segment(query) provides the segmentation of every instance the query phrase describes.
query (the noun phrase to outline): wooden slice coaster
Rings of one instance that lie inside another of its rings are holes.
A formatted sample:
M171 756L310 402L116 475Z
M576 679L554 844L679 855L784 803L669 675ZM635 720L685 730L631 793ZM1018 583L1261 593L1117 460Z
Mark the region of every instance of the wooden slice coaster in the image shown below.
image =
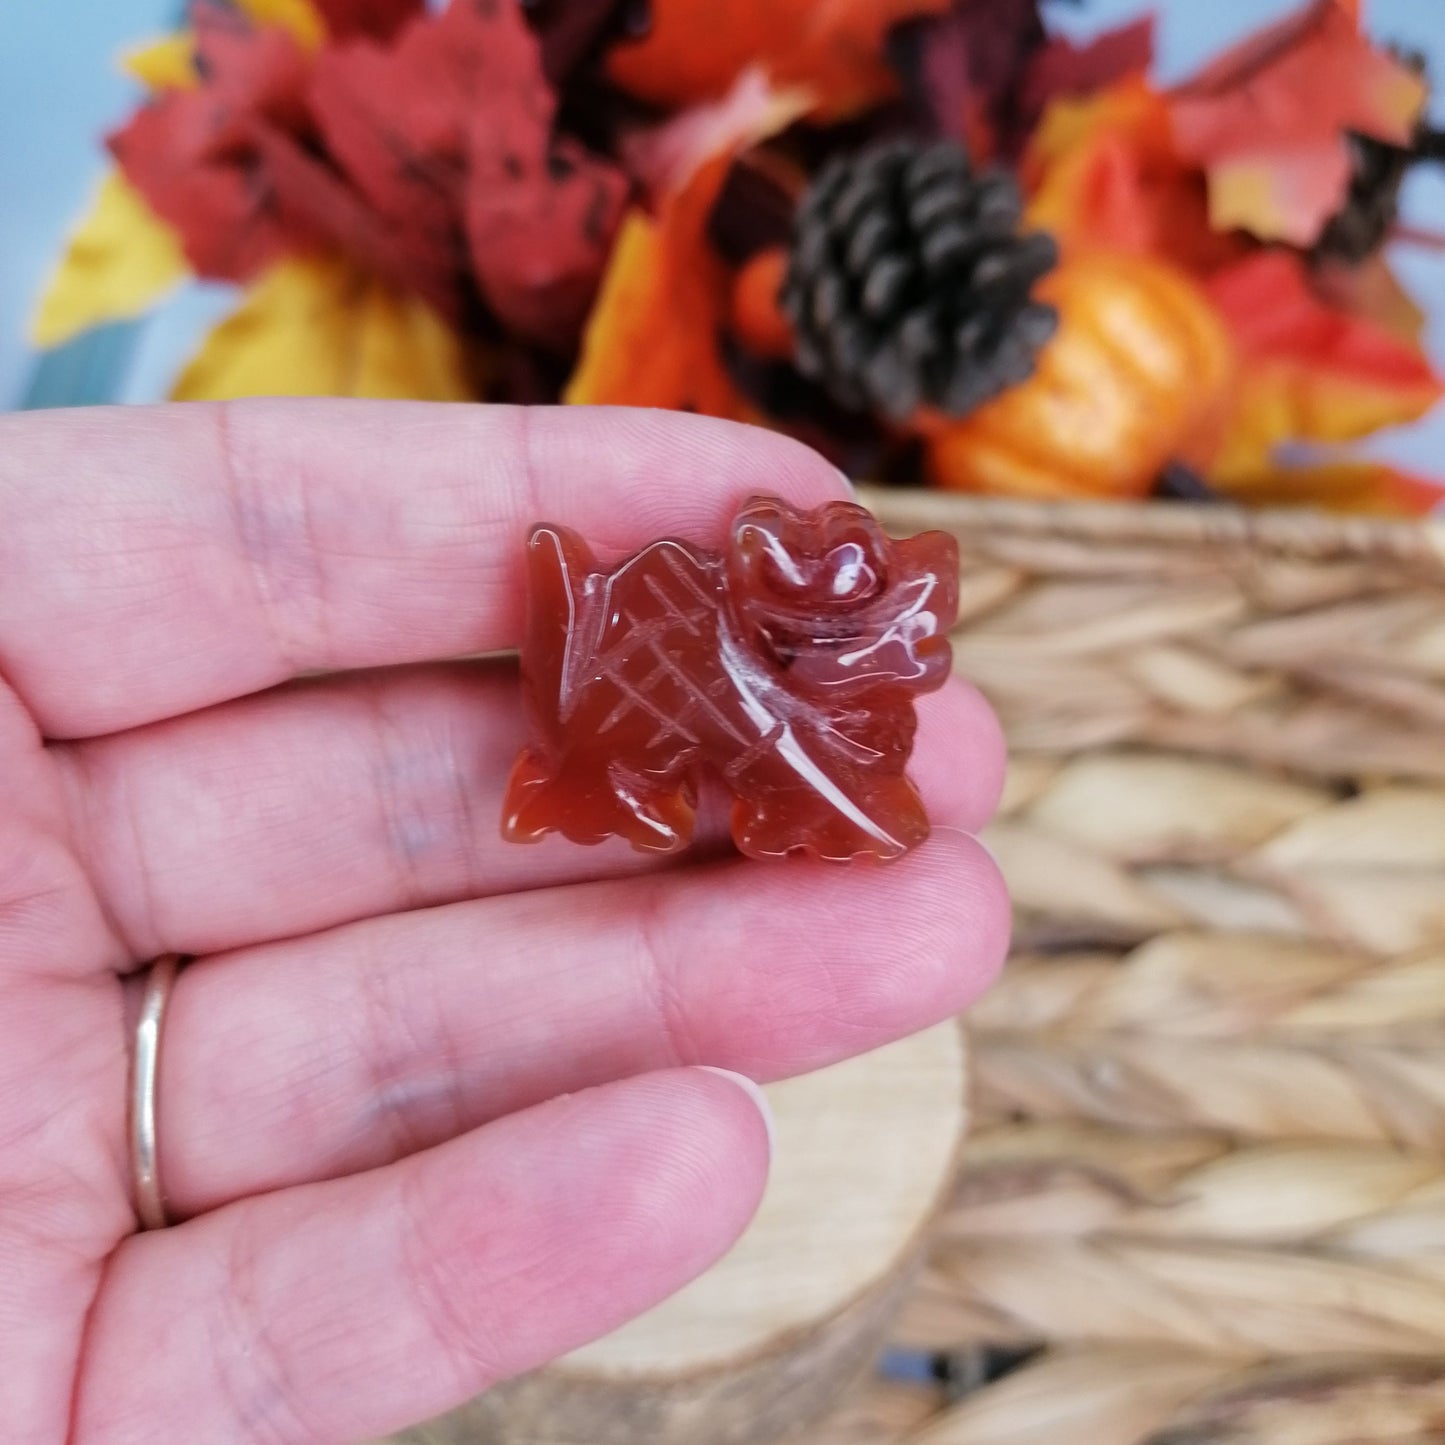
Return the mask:
M680 1294L613 1334L528 1377L500 1387L453 1414L397 1437L397 1445L733 1445L770 1441L826 1410L874 1355L918 1261L929 1224L946 1199L965 1130L965 1058L961 1029L952 1022L864 1057L767 1089L777 1117L777 1153L768 1189L755 1221L730 1254Z

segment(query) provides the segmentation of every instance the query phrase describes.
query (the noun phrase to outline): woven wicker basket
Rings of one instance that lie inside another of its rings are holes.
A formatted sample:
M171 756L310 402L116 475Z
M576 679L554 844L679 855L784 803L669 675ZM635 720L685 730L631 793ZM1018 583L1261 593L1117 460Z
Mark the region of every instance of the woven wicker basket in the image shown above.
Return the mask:
M894 1334L906 1364L932 1358L942 1381L877 1377L806 1439L819 1445L1219 1445L1445 1441L1445 532L1432 528L1189 506L1060 507L877 491L866 498L893 531L942 526L958 536L964 564L957 662L999 708L1015 755L1002 817L989 834L1018 904L1016 956L1000 988L972 1014L980 1119L952 1210Z

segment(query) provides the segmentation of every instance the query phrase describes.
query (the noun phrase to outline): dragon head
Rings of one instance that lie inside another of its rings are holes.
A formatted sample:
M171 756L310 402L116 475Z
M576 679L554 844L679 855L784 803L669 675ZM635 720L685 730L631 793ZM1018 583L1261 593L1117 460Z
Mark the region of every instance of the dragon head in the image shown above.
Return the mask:
M866 508L836 501L804 512L774 497L753 497L734 519L727 561L731 606L744 638L797 684L811 691L858 691L888 685L921 692L941 686L951 667L951 649L947 634L957 614L958 556L954 538L936 530L900 540L890 539Z

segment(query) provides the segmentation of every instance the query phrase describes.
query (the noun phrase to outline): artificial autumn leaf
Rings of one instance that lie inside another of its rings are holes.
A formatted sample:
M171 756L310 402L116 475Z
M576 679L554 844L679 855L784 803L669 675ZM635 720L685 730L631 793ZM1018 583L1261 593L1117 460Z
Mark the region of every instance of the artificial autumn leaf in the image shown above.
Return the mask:
M910 21L897 27L890 38L889 56L902 77L904 91L928 131L959 141L976 161L1015 159L1039 112L1026 106L1024 81L1036 56L1046 46L1046 35L1039 13L1038 0L954 0L944 13Z
M883 55L890 30L901 21L948 10L949 0L652 0L652 27L644 40L616 44L608 55L606 70L611 79L631 94L661 106L680 107L722 96L747 64L758 63L778 87L805 86L816 96L819 112L837 118L894 94L897 82Z
M1396 145L1407 145L1429 94L1424 79L1405 64L1372 45L1361 33L1355 5L1344 0L1316 0L1298 13L1262 31L1229 52L1171 95L1170 110L1179 153L1207 169L1211 220L1218 229L1241 227L1261 237L1310 246L1347 195L1351 167L1345 133L1356 131Z
M625 198L627 181L619 169L566 136L553 135L556 100L542 73L539 45L513 5L487 0L454 0L445 11L408 27L390 49L366 41L324 53L318 60L310 95L322 136L336 162L379 217L410 250L444 266L462 239L475 285L494 312L511 330L528 339L563 350L575 338L594 293Z
M317 5L310 0L233 0L235 7L257 27L275 26L287 32L304 48L309 50L319 47L327 34L327 25Z
M241 14L205 4L193 11L201 79L193 88L160 93L111 142L129 176L179 232L192 265L203 275L244 281L284 256L339 249L394 286L416 292L459 324L478 322L481 297L505 326L526 340L564 352L575 342L602 270L628 185L620 169L555 130L556 99L542 74L539 45L514 4L494 0L454 0L443 12L416 17L387 43L367 37L325 46L314 59L283 28L256 26ZM328 22L385 28L406 18L406 6L334 2L324 7ZM284 0L247 0L247 4L276 6Z
M611 40L645 35L650 27L650 6L647 0L520 0L531 26L541 41L543 68L549 83L559 86Z
M682 190L664 199L656 219L635 208L625 218L584 337L580 362L563 395L566 402L656 407L747 420L751 410L725 368L718 338L730 303L730 272L707 242L708 218L732 159L726 153L705 163Z
M410 21L426 13L426 0L312 0L324 23L328 35L335 40L343 40L358 36L365 36L382 41L390 40ZM241 0L245 4L254 5L257 0Z
M1055 36L1030 59L1026 83L1026 111L1036 118L1050 101L1060 96L1094 94L1130 76L1145 76L1153 61L1155 17L1147 14L1140 19L1104 33L1079 46L1063 36Z
M193 8L192 19L204 84L160 93L109 139L109 145L129 181L142 193L156 213L178 231L187 260L201 276L243 281L307 241L279 208L256 149L256 130L262 125L308 131L304 92L310 64L299 43L281 27L257 27L240 13L207 3Z
M183 372L171 394L178 400L204 400L260 395L290 395L467 400L476 398L465 348L455 333L418 299L396 293L341 259L315 257L282 261L250 288L236 311L218 324Z
M153 91L193 88L200 81L195 64L195 39L189 31L179 31L129 49L120 56L120 64L123 71Z
M471 127L469 181L465 201L465 220L473 271L482 294L494 312L516 335L560 352L569 350L586 321L622 216L629 187L623 172L567 137L555 137L548 144L540 127L535 136L538 143L530 152L515 149L518 137L501 131L495 121L477 117Z
M153 91L192 88L198 83L196 36L187 28L127 50L121 57L121 69ZM274 26L286 32L304 49L311 50L319 46L326 35L325 21L310 0L232 0L235 10L257 27Z
M1422 347L1426 328L1426 314L1397 277L1386 255L1377 250L1359 263L1346 263L1328 258L1316 258L1313 273L1314 288L1322 300L1333 308L1370 320L1397 339L1418 349Z
M1445 485L1415 476L1374 460L1351 458L1311 465L1274 467L1256 474L1234 478L1223 488L1232 500L1256 507L1307 506L1331 512L1399 518L1420 518L1445 503Z
M1162 256L1191 271L1204 274L1237 257L1244 248L1239 238L1215 232L1209 222L1203 176L1178 156L1171 139L1168 101L1141 76L1131 76L1093 96L1057 98L1046 108L1023 159L1022 172L1028 199L1025 219L1030 227L1050 231L1065 250L1096 248Z
M91 326L140 314L189 274L176 234L154 215L142 196L115 170L104 178L91 206L70 237L66 251L46 287L31 327L31 336L36 346L53 347Z
M464 326L476 302L467 271L466 245L454 210L429 213L419 207L409 215L391 217L375 209L329 161L276 127L257 127L253 140L280 213L288 217L301 249L303 238L314 238L321 247L348 256L364 270L394 288L418 295L453 325Z
M367 34L387 40L404 22L425 11L424 0L231 0L256 26L275 25L285 30L306 49L316 49L325 38L342 39L355 34ZM126 51L121 58L121 68L152 91L193 87L200 80L196 68L195 38L189 30L182 30Z
M1234 415L1222 450L1211 470L1211 478L1227 486L1271 470L1277 449L1285 443L1333 443L1359 439L1385 427L1417 420L1445 394L1445 388L1420 350L1370 319L1328 306L1312 291L1304 259L1292 251L1260 251L1213 277L1209 294L1229 323L1241 358Z
M648 193L657 195L680 190L708 158L724 153L732 154L746 149L786 128L813 108L812 95L804 88L775 89L759 66L748 66L740 73L726 95L718 100L693 106L662 124L637 131L625 137L620 148L629 172L640 180Z

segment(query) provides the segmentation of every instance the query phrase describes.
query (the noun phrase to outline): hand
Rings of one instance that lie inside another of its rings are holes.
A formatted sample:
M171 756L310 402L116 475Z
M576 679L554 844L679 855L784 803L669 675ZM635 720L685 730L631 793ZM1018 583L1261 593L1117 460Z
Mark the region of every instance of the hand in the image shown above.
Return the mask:
M842 1059L948 1016L985 986L1005 949L1008 909L994 866L969 837L995 806L1003 759L996 728L979 698L959 684L924 700L914 771L938 828L930 843L889 869L743 863L718 849L670 867L611 846L504 845L497 829L503 781L524 731L513 667L432 660L506 648L520 637L522 541L535 520L569 522L605 549L628 549L665 532L717 543L740 498L761 488L811 506L844 491L832 468L802 447L766 432L669 414L354 403L267 402L0 418L0 1424L10 1445L309 1445L370 1437L437 1413L616 1326L678 1288L723 1252L753 1213L768 1167L765 1122L744 1089L699 1063L770 1080ZM138 966L172 949L197 958L181 975L165 1022L159 1084L160 1170L178 1226L137 1234L127 1139L127 1079Z

